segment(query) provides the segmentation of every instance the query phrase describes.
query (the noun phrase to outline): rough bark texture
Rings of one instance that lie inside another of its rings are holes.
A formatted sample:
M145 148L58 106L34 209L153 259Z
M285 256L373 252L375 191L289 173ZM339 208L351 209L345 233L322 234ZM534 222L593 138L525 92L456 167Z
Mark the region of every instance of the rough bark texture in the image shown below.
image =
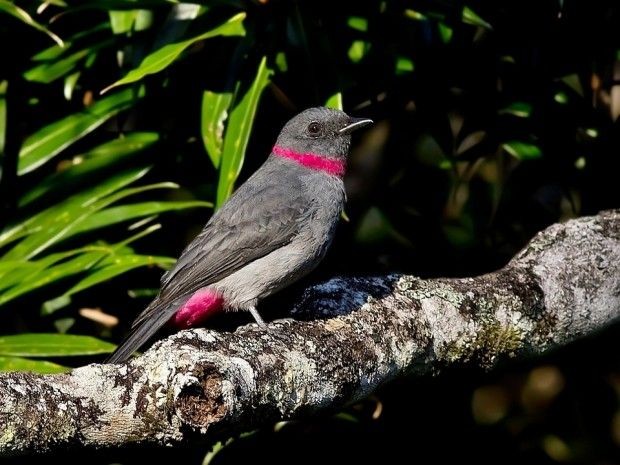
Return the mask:
M297 318L314 321L284 321L271 323L266 331L251 325L226 334L202 329L183 331L157 343L142 356L122 365L89 365L62 375L0 374L0 454L39 452L79 445L101 447L141 444L169 445L247 430L264 423L307 415L322 409L332 409L362 398L386 381L406 374L436 371L449 364L467 362L490 368L502 357L539 353L593 332L617 319L620 314L620 210L555 225L538 234L503 270L474 278L421 280L413 276L395 275L373 278L338 278L308 290L294 312Z

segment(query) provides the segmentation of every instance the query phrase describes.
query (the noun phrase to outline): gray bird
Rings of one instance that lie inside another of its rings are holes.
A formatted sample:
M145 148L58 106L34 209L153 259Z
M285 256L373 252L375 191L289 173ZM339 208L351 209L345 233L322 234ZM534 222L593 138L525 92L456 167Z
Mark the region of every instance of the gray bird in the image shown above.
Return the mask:
M215 313L224 310L248 310L260 326L266 325L256 310L257 302L289 285L313 270L325 255L331 242L345 202L343 177L351 140L351 132L372 123L370 119L354 118L339 110L318 107L305 110L286 123L266 161L230 198L211 218L202 231L186 248L173 268L162 277L159 294L133 323L129 335L107 361L112 364L124 361L170 319L178 327L184 328L198 325Z

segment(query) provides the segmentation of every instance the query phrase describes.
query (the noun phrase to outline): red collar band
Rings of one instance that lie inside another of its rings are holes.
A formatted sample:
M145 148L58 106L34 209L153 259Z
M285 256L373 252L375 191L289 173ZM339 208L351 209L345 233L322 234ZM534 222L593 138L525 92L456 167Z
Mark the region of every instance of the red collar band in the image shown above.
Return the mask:
M339 160L327 158L313 153L301 153L279 146L274 146L272 152L277 156L295 161L296 162L303 166L316 171L322 171L333 176L342 177L345 172L345 163Z

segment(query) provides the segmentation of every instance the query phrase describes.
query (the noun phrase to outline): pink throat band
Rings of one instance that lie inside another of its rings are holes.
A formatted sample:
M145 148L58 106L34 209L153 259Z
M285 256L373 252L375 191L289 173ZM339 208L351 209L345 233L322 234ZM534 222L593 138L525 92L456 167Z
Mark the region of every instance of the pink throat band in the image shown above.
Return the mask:
M307 168L317 171L322 171L333 176L342 177L345 172L345 162L338 160L330 159L320 155L312 153L301 153L279 146L274 146L272 151L275 155L292 160Z

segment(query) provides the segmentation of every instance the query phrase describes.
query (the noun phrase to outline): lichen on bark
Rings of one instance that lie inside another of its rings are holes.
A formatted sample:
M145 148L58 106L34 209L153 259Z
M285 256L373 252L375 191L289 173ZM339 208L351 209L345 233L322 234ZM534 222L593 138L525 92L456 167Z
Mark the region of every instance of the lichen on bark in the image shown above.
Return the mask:
M159 342L141 356L121 365L87 365L67 374L42 376L24 373L0 374L0 454L37 453L75 446L108 447L141 444L173 445L237 432L279 420L310 415L320 410L334 409L363 398L384 383L401 376L440 371L446 365L471 363L488 369L503 359L540 353L590 333L616 321L620 314L620 211L612 211L555 225L540 233L501 270L473 278L423 280L413 276L396 274L367 278L337 278L308 289L292 312L296 320L271 322L266 330L251 324L226 334L203 329L183 331Z

